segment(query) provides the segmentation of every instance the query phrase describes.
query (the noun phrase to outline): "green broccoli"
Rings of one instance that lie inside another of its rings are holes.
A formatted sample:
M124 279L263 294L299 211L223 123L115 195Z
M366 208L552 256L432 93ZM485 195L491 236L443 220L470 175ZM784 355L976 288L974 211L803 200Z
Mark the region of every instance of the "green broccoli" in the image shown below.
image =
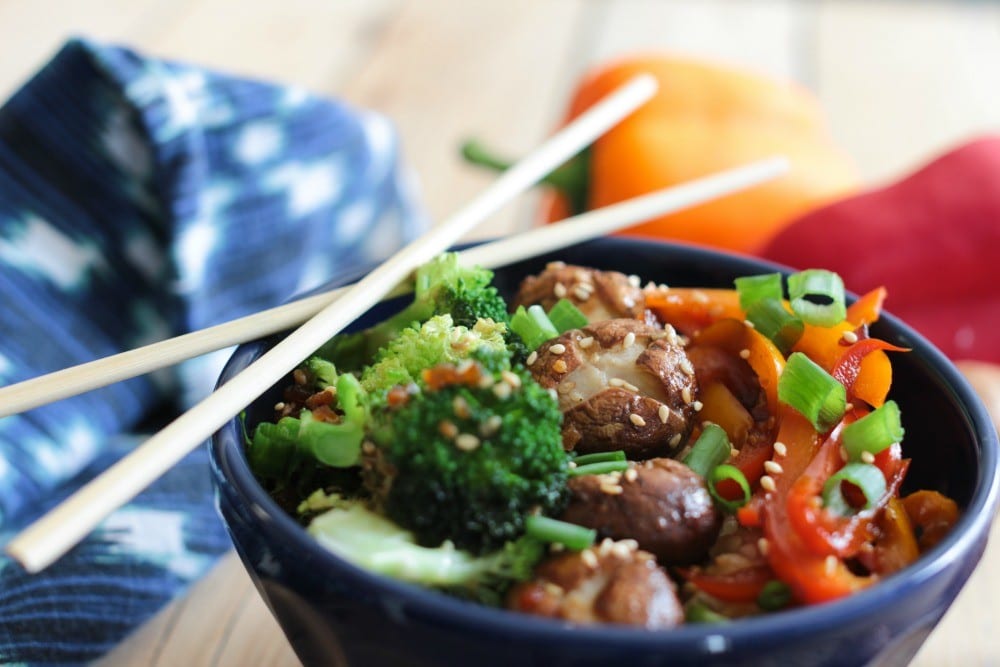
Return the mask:
M367 570L401 580L441 589L452 594L496 606L500 604L507 589L514 583L530 578L537 563L545 554L545 544L526 536L506 544L498 550L479 556L457 549L449 543L428 547L418 545L413 534L358 502L352 504L337 500L336 506L313 518L307 530L325 547L350 562Z
M434 316L418 328L406 329L378 353L373 364L365 368L361 375L361 384L370 395L377 396L397 385L408 385L417 381L422 370L443 363L456 363L467 358L482 347L492 352L503 353L506 347L505 337L506 325L489 320L477 320L471 328L454 324L451 314Z
M420 545L435 546L448 539L459 547L479 555L523 534L525 517L528 513L558 514L564 502L568 465L561 438L561 416L556 399L521 367L510 369L506 355L490 355L480 351L475 360L468 360L457 367L445 364L428 370L418 382L415 390L402 405L387 405L372 409L371 436L374 444L363 467L362 479L387 517L414 533Z
M363 331L338 335L321 348L318 355L331 360L342 370L358 371L373 360L377 352L405 330L421 324L436 315L450 314L455 325L473 328L479 319L490 319L498 323L508 323L507 305L492 284L493 272L485 268L461 266L458 253L445 253L416 270L413 301L401 311L378 324Z

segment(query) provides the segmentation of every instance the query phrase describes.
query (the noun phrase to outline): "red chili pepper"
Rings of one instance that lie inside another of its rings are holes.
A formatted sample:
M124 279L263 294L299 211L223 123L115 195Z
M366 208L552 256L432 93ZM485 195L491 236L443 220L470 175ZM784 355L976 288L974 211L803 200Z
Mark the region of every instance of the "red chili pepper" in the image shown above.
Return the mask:
M877 351L909 351L909 348L900 347L879 339L871 338L864 338L852 344L839 359L831 371L831 375L846 387L848 394L848 400L855 398L854 388L860 374L863 360L871 353Z

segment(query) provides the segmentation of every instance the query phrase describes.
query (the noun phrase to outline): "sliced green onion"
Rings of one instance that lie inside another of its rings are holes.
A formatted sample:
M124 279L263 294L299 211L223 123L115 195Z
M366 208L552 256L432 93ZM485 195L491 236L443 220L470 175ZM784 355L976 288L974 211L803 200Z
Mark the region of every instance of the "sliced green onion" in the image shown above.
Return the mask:
M879 499L885 494L887 486L883 473L879 468L871 464L854 462L847 464L828 479L823 488L822 495L824 506L834 513L841 516L849 516L873 508ZM859 489L865 498L865 504L861 507L854 507L845 498L842 487L845 482L851 484Z
M826 432L843 417L846 406L846 391L844 386L817 364L804 354L797 352L790 355L779 379L777 388L779 401L786 403L806 417L819 432Z
M560 334L569 330L582 328L588 324L588 319L572 302L567 299L563 298L556 303L548 313L548 317L555 328Z
M533 305L526 309L521 305L511 317L510 326L513 331L521 337L528 350L535 350L546 341L556 337L559 333L540 305Z
M782 581L776 580L771 580L765 584L757 598L757 603L760 608L766 611L775 611L783 608L787 606L791 600L792 595L790 587Z
M890 400L880 407L858 420L845 427L842 433L842 442L851 460L859 460L864 452L868 452L873 455L877 454L903 439L904 431L901 422L900 410L895 402Z
M788 279L789 298L793 311L805 322L817 326L830 327L844 320L846 316L845 294L843 281L839 275L830 271L819 269L809 269L790 275Z
M804 324L798 317L788 312L783 302L779 299L765 298L752 303L746 310L746 317L760 333L771 340L785 355L801 336L804 330Z
M628 469L628 461L603 461L574 467L569 469L568 473L570 477L589 475L605 474L613 472L623 472Z
M574 524L538 515L530 515L525 520L525 530L526 534L540 541L548 543L558 543L573 551L580 551L592 545L597 535L596 530L590 529Z
M746 312L752 304L765 299L771 299L781 302L783 294L781 274L777 273L759 275L736 278L734 282L739 298L741 308Z
M710 473L707 479L708 489L713 498L728 512L733 513L749 501L752 493L748 480L740 469L730 464L723 464L715 467ZM742 498L735 500L729 500L720 495L717 490L717 484L725 480L732 480L739 486L743 493Z
M706 480L710 472L715 468L729 459L731 452L731 447L726 431L716 424L707 422L704 426L702 433L682 462Z
M731 619L711 609L705 604L698 601L687 603L685 610L685 621L691 623L725 623L730 621Z
M611 461L626 461L626 456L624 450L613 450L615 451L598 452L577 456L571 460L578 466L582 466L590 464Z

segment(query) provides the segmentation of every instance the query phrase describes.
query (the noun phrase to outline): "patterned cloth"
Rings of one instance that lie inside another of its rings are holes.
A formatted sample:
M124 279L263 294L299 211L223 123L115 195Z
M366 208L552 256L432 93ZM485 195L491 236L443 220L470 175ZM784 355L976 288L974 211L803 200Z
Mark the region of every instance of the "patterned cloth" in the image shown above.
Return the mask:
M425 226L398 160L398 139L386 119L293 89L244 80L85 41L71 41L0 110L0 384L6 384L277 305L292 294L388 255ZM229 545L212 505L204 450L198 450L128 506L112 516L81 545L42 575L28 577L12 562L0 556L0 663L78 663L101 655L209 567ZM208 393L225 357L223 352L0 421L0 541L6 542L16 530L134 446L140 435Z

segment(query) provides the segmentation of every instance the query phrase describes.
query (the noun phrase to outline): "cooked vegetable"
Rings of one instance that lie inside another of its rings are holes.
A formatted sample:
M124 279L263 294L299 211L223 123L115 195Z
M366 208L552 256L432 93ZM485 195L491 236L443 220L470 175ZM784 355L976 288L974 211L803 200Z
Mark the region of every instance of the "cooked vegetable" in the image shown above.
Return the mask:
M389 518L414 533L421 545L436 545L446 540L477 554L496 548L524 532L524 517L538 508L544 515L560 511L564 501L568 459L563 451L557 402L522 369L508 369L504 358L480 356L459 366L439 365L424 371L413 394L400 404L373 409L371 432L373 445L365 463L365 478L378 506Z

